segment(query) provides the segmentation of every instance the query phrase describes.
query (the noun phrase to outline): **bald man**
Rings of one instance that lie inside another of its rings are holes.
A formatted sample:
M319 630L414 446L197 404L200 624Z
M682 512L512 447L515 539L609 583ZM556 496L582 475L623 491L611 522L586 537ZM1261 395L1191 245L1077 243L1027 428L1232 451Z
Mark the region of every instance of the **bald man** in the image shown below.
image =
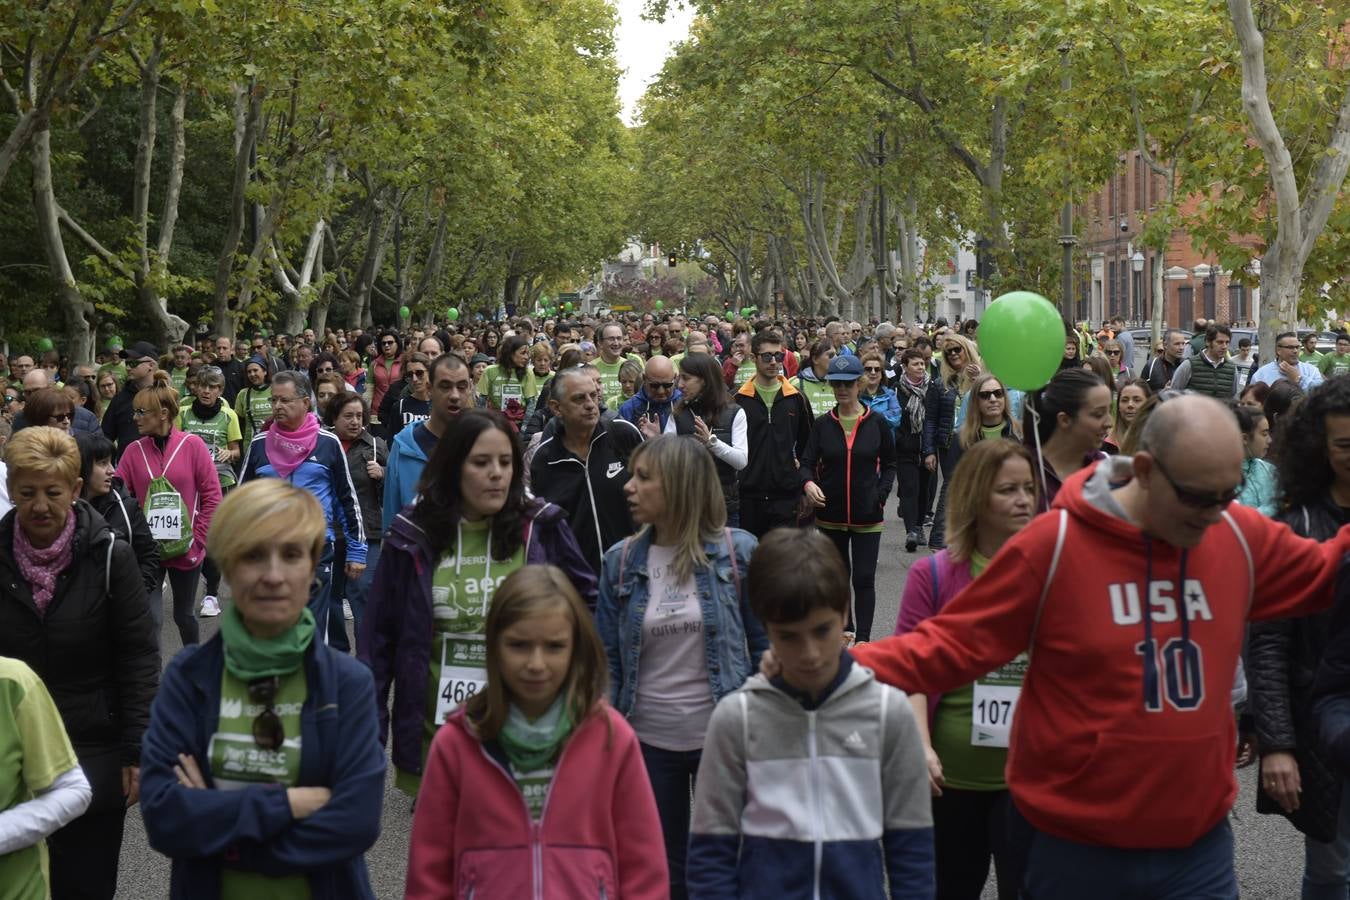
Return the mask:
M638 391L620 406L618 415L638 427L645 437L652 437L662 433L675 403L680 397L680 393L676 388L676 376L675 367L670 358L663 356L653 356L644 366L643 382Z
M964 690L971 706L970 753L1006 750L1014 882L1039 900L1047 898L1149 898L1238 897L1228 816L1235 797L1235 722L1230 697L1247 621L1314 613L1330 605L1335 573L1350 544L1350 529L1323 544L1297 537L1287 527L1233 502L1242 482L1243 447L1233 414L1213 398L1188 395L1160 406L1147 422L1137 455L1112 457L1067 478L1052 507L1008 539L976 580L906 634L855 647L851 654L882 681L927 696ZM998 469L1013 487L1033 488L1030 466ZM935 818L944 799L934 798Z

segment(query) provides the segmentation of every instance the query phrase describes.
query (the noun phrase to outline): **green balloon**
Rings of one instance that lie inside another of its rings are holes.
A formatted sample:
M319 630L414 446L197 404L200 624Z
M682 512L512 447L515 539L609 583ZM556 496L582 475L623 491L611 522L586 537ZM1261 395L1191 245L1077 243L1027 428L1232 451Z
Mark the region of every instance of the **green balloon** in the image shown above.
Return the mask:
M573 303L570 301L564 302L564 309L569 312L573 311L574 307Z
M654 305L657 310L662 310L664 307L664 302L660 299L656 300Z
M52 350L54 346L52 340L46 336L38 340L37 345L38 351L45 352Z
M107 345L109 349L117 348L121 348L123 345L122 339L116 335L112 335L108 337Z
M457 321L459 317L459 309L452 307L448 309L447 314L448 319L453 322Z
M1024 391L1039 390L1050 380L1058 369L1064 354L1065 337L1063 320L1054 306L1044 297L1031 292L1017 291L998 297L988 308L979 328L979 351L990 371L1008 387Z
M411 312L408 306L401 306L399 310L399 315L401 319L406 319L410 318Z

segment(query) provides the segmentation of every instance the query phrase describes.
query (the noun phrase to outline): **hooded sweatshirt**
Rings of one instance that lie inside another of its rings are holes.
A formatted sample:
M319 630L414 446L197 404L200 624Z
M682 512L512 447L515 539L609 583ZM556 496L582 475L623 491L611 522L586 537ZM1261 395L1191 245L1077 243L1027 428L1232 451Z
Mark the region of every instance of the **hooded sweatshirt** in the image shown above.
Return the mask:
M383 498L383 522L392 523L399 512L415 498L417 486L428 458L415 436L417 430L426 426L420 422L397 432L391 443L387 464Z
M1078 843L1128 849L1189 847L1223 819L1238 793L1233 773L1236 739L1230 696L1246 621L1309 614L1330 605L1336 571L1350 544L1346 528L1326 544L1307 540L1250 508L1232 504L1194 547L1183 550L1149 537L1128 519L1110 491L1130 479L1130 457L1111 457L1068 478L1054 505L1006 543L978 580L909 634L856 647L852 654L883 681L920 694L950 691L1001 666L1026 649L1032 654L1011 731L1007 781L1017 808L1036 829Z

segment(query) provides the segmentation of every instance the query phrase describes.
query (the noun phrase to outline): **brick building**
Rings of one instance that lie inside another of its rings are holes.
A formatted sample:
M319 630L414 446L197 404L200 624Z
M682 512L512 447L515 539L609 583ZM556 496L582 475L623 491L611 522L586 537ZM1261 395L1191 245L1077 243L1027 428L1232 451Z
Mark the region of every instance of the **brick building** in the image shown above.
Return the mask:
M1150 321L1155 300L1154 280L1157 254L1137 244L1145 217L1165 194L1165 178L1152 172L1137 150L1119 155L1119 168L1106 185L1075 211L1081 237L1075 251L1075 266L1081 273L1075 305L1075 319L1096 323L1120 313L1129 323L1144 325ZM1219 267L1216 258L1196 251L1186 230L1173 230L1165 255L1163 324L1189 329L1194 319L1201 316L1236 325L1256 323L1259 290L1238 283ZM1182 203L1182 219L1196 208L1195 198Z

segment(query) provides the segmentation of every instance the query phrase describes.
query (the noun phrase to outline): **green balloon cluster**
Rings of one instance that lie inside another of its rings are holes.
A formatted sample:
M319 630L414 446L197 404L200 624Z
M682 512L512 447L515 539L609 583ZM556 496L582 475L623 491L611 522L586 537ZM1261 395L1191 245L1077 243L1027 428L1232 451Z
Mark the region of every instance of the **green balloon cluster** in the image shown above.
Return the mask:
M452 307L447 310L447 317L449 321L454 322L458 320L460 315L459 311L456 307Z
M1039 390L1054 376L1064 355L1065 336L1063 320L1054 306L1046 298L1031 292L1019 291L1000 296L989 307L979 325L979 351L989 369L1005 386L1024 391Z
M753 306L745 306L740 311L742 318L749 318L757 312L757 307Z

